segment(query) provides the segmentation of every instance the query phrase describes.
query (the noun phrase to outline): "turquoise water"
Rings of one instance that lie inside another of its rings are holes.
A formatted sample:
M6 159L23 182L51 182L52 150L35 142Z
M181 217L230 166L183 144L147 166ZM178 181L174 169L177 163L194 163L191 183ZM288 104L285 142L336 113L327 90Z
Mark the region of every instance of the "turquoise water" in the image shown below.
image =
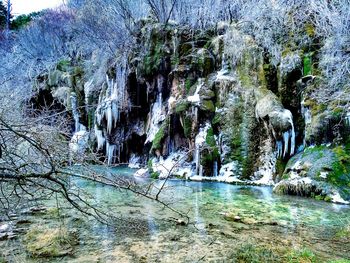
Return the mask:
M190 222L186 227L175 223L185 219L156 202L130 192L90 182L79 180L74 183L89 194L89 200L103 211L116 218L114 224L107 226L100 223L91 217L85 217L68 207L62 208L63 219L36 216L32 226L43 225L55 226L62 224L79 233L80 245L74 250L74 256L57 259L44 259L48 262L196 262L204 255L207 262L225 262L236 248L243 244L266 245L278 251L295 250L308 248L325 261L340 258L350 258L349 236L339 235L350 226L350 207L309 199L275 195L270 187L242 186L210 182L193 182L178 180L168 181L160 196L161 200L173 208L188 215ZM107 170L95 167L96 172L109 172L112 179L116 176L143 185L143 189L152 182L155 188L160 187L163 181L152 181L132 177L134 170L126 168L115 168ZM26 261L33 262L37 261L25 257Z

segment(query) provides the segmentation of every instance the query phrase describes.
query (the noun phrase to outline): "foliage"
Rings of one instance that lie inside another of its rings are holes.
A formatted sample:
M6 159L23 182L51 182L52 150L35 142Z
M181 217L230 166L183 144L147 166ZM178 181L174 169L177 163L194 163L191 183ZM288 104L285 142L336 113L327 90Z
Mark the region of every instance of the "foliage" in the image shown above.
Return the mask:
M318 262L316 257L314 253L310 250L306 248L302 248L301 250L294 250L289 253L288 258L288 262L291 263L305 262L314 263Z
M34 13L20 15L16 17L16 18L11 21L11 29L14 30L19 30L26 26L28 26L31 21L36 18L40 16L41 14L41 12L32 12Z
M267 263L271 262L282 262L279 259L278 255L277 255L271 250L267 248L263 247L256 246L251 244L245 244L247 245L242 245L232 254L230 258L235 262L243 262L258 263L263 262Z
M159 179L160 173L158 172L152 172L150 176L152 179Z

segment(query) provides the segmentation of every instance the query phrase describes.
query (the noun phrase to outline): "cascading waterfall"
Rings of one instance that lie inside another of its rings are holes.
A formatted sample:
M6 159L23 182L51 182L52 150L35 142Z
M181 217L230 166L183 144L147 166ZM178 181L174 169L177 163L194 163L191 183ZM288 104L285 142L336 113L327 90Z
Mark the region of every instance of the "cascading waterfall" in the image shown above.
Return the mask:
M103 131L98 129L97 125L96 124L94 129L95 131L95 138L96 136L98 147L97 145L97 150L102 150L104 146L105 142L105 139L103 135Z
M107 141L106 149L107 163L108 165L112 165L112 164L114 160L116 149L116 145L112 145Z
M127 108L126 101L126 87L127 65L127 61L124 57L118 67L117 65L115 79L111 79L106 75L106 81L107 89L101 91L99 98L99 102L97 108L95 112L95 136L98 144L97 149L102 150L105 143L106 143L106 156L108 165L110 165L114 162L115 158L115 154L118 152L119 157L122 150L122 146L114 144L106 139L108 135L112 135L113 129L116 128L119 121L121 112ZM106 124L106 130L103 130L99 127L103 127L104 119Z
M307 106L305 106L305 102L306 101L302 100L301 105L301 113L304 119L305 125L304 133L303 146L301 147L305 148L306 146L307 128L307 126L311 124L312 118L312 116L310 108Z
M162 93L159 93L156 101L153 105L152 107L150 119L149 126L147 134L147 138L145 144L153 141L155 136L159 129L159 123L165 119L165 116L162 111Z
M285 119L289 123L290 127L290 129L282 133L282 141L276 141L277 151L277 156L278 158L282 157L284 158L288 153L290 156L294 155L295 151L295 131L294 126L292 113L288 110L285 109L282 115L284 120Z
M218 176L218 162L216 161L214 161L213 166L213 176L216 177Z
M195 149L194 159L195 167L195 174L199 174L200 160L200 149L199 145L196 144Z
M75 93L72 93L70 97L71 102L72 112L75 123L75 132L79 132L80 130L80 117L78 109L77 98Z
M282 141L278 141L276 142L277 148L277 156L280 157L282 156L283 148L283 142Z
M200 128L199 132L195 139L195 148L194 161L196 166L195 170L195 174L202 176L203 174L203 168L201 164L200 163L200 152L201 148L205 142L207 134L208 131L211 126L209 123L206 123L206 125L204 127Z
M188 101L193 103L197 105L199 105L200 101L200 98L199 93L203 85L203 79L198 79L198 83L196 89L196 90L193 96L189 96L187 99Z
M283 143L284 145L283 158L285 157L289 149L289 140L290 136L289 131L287 131L283 133Z

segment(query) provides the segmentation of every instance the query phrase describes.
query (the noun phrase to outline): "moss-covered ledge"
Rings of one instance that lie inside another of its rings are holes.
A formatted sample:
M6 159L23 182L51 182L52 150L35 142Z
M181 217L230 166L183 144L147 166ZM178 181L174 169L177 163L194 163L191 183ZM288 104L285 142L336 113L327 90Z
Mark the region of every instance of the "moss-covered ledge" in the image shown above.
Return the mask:
M349 149L345 146L328 146L322 145L309 147L302 152L290 159L283 174L278 183L274 188L274 192L281 194L285 194L303 196L332 202L349 204L350 198L350 162Z

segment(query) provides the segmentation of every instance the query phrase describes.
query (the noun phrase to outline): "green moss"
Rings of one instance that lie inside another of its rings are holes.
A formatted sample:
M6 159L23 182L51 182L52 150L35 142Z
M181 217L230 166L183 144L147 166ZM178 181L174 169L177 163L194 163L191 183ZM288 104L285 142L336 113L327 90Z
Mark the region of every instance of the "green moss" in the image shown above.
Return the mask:
M160 149L162 145L162 141L165 136L165 130L163 126L158 130L158 132L156 134L152 144L152 149L157 150L155 149Z
M327 147L323 145L319 145L321 146L310 147L306 148L302 155L304 157L305 157L310 154L317 154L317 158L321 158L323 155L323 151L328 148Z
M332 109L332 113L331 111L333 117L339 119L337 118L341 118L341 115L342 117L344 111L343 108L339 107L336 107Z
M249 87L253 86L252 78L248 69L247 69L243 66L241 65L237 67L237 71L238 73L239 79L243 87Z
M178 65L179 65L180 61L180 58L178 57L172 56L171 59L171 65L174 67Z
M63 72L69 71L70 65L71 67L71 62L68 60L62 60L58 62L57 65L57 69L61 71L65 71Z
M188 110L190 106L190 102L189 102L186 100L181 100L183 101L179 101L176 106L175 111L178 115L179 114Z
M333 148L333 151L337 157L335 162L332 163L332 170L327 177L328 182L336 186L348 186L348 184L350 180L350 156L349 154L344 147L340 146Z
M183 130L184 128L184 134L186 138L190 138L191 137L192 129L192 121L190 117L186 116L184 119L184 125Z
M220 113L216 112L214 117L212 121L213 126L214 125L216 125L220 124L221 120L222 122L222 117Z
M148 169L152 169L153 165L153 163L151 159L149 161L148 159L147 165Z
M315 35L315 28L313 24L311 23L306 23L305 26L305 30L306 34L310 37L314 37Z
M212 128L210 128L207 133L206 139L206 143L209 147L209 149L208 149L202 153L202 156L201 161L202 165L211 167L211 164L218 159L220 155L219 152L218 147L217 147L214 135L214 132Z
M303 60L303 72L304 76L309 75L313 74L312 73L312 53L307 53L309 54L305 54Z
M334 235L338 238L350 238L350 225L343 227Z
M278 262L282 262L278 255L277 255L270 249L263 247L259 246L255 246L251 244L245 244L240 247L234 251L230 258L233 262L241 262L258 263L263 262L267 263Z
M141 68L142 72L146 75L152 75L159 70L160 65L163 57L164 57L163 45L164 44L160 42L156 42L154 47L153 45L148 53L144 56L143 61Z
M185 87L186 93L189 93L192 85L193 85L193 81L190 79L186 79L185 83Z
M288 262L291 263L309 262L310 263L318 262L318 261L314 253L310 250L306 248L304 248L300 250L292 250L288 256Z
M276 171L278 175L282 175L284 173L285 169L287 163L283 160L281 159L283 158L278 158L276 164ZM287 179L285 178L281 177L284 179Z
M208 132L207 133L206 140L207 146L208 144L211 148L212 147L216 146L216 142L215 140L213 128L209 128Z
M159 177L160 173L158 172L152 172L150 176L151 178L157 180L155 179L159 179Z
M164 138L166 137L168 129L169 123L169 119L166 119L162 124L160 128L156 134L152 144L152 150L162 149L162 143Z
M214 112L215 112L215 107L213 101L209 100L203 100L201 104L201 110L205 111Z
M327 202L331 202L332 200L332 198L328 196L325 196L323 200Z

